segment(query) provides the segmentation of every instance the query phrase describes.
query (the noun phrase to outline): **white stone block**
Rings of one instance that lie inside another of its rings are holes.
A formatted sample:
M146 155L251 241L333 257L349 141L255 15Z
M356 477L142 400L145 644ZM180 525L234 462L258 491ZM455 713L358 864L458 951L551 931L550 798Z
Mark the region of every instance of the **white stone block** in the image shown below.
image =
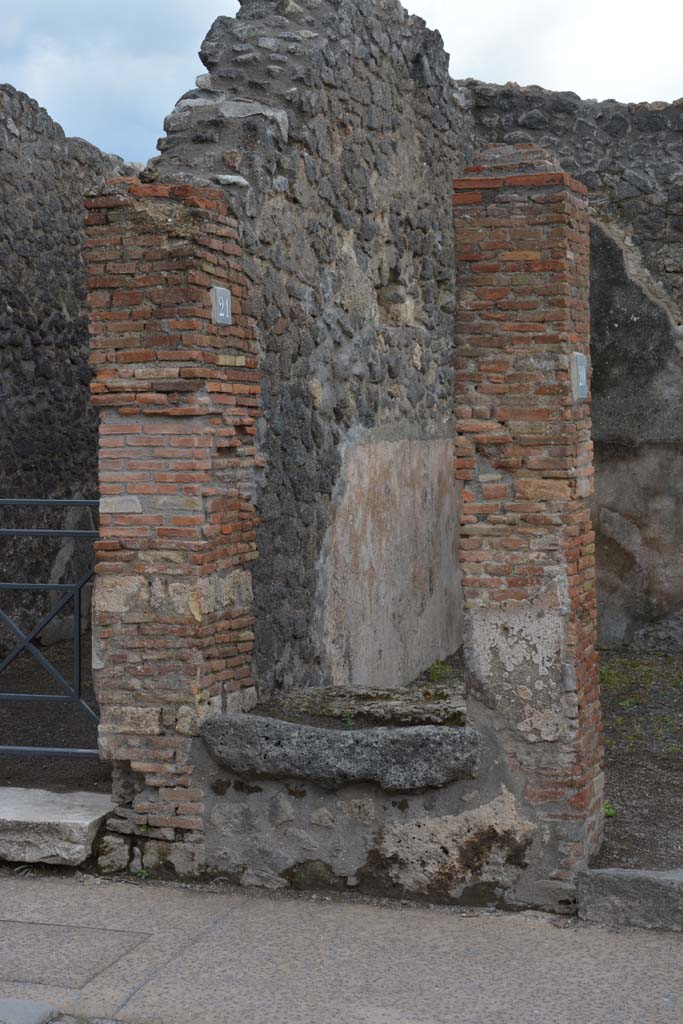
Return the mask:
M43 789L0 788L0 860L28 863L44 863L77 866L90 856L94 839L104 819L114 808L110 795L91 792L55 793Z

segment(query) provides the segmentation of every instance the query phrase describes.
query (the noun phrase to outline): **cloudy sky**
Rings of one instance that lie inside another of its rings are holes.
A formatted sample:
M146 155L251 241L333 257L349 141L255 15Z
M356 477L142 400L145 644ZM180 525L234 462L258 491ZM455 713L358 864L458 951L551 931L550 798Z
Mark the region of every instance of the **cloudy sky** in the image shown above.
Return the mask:
M164 117L202 69L196 52L214 17L236 13L238 0L119 0L112 6L93 0L0 0L0 81L6 81L36 98L69 134L85 137L103 149L141 162L153 155ZM679 0L575 0L564 5L550 0L408 0L407 6L441 32L450 55L453 77L541 85L554 89L571 89L584 97L615 98L624 101L674 99L683 96L683 61L680 54L683 35L683 3Z

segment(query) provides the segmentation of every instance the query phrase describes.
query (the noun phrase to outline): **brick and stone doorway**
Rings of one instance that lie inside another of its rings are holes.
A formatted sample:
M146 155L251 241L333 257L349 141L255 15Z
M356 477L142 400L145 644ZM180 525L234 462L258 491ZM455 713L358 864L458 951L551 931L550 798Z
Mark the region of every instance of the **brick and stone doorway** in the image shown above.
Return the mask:
M100 744L114 765L116 813L110 818L101 860L111 870L131 863L188 874L232 864L243 879L265 876L283 885L311 876L345 886L390 883L394 890L454 897L473 889L498 901L559 907L572 905L574 873L599 845L602 809L596 668L592 538L588 506L592 469L588 407L587 230L585 191L535 147L499 147L455 183L456 245L460 274L457 340L458 443L455 472L464 485L461 526L469 684L467 723L455 764L423 767L435 799L426 803L401 794L401 772L354 761L339 773L318 767L309 778L300 764L300 743L347 750L347 741L247 713L257 699L252 674L254 624L251 567L257 557L255 491L261 461L256 442L260 387L256 323L250 312L237 229L221 191L185 185L119 182L89 201L88 236L94 401L100 408L101 521L95 606L95 671L102 712ZM368 819L355 848L360 861L341 875L310 850L323 850L316 833L324 816L332 840L356 805ZM252 862L249 852L275 841L281 861L283 846L268 824L277 803L286 822L294 820L283 786L300 801L295 818L302 849L289 845L290 864ZM410 757L411 726L397 738L376 739L387 758ZM230 323L216 315L216 287L232 293ZM240 856L232 850L248 802L254 836L239 831ZM465 834L479 836L483 846L473 862ZM415 765L405 793L422 785ZM346 799L325 797L325 786L348 793Z

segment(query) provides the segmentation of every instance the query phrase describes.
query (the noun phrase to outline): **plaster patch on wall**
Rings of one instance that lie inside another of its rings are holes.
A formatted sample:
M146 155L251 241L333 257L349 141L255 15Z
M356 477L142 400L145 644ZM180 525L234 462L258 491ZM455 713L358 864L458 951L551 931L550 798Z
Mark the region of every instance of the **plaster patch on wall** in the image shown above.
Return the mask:
M387 441L349 446L345 448L337 508L319 561L318 601L321 639L333 686L395 688L413 680L426 666L457 651L462 641L461 602L456 554L459 504L459 489L452 474L452 441L448 439Z
M520 872L526 865L525 854L535 830L535 825L521 816L512 793L503 786L500 795L490 802L474 810L459 814L386 825L376 855L387 864L389 877L408 893L429 895L448 895L457 899L471 882L489 883L506 889L513 885Z
M564 648L567 608L566 577L560 573L538 590L530 602L509 601L497 606L472 608L469 613L467 652L471 690L486 705L500 711L508 724L530 742L560 740L567 727L566 720L564 674Z

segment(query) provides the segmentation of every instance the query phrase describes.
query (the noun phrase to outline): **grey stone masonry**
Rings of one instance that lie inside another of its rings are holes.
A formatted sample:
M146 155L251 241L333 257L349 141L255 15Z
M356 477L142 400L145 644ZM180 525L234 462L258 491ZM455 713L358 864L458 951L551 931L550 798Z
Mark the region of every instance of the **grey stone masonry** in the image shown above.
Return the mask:
M282 721L253 714L211 716L202 724L202 736L211 754L218 764L234 773L259 777L307 779L320 785L333 787L354 782L376 782L386 791L412 791L428 787L439 787L456 780L475 776L478 764L478 738L474 731L465 727L431 726L386 727L338 730Z
M1 497L46 498L97 498L96 415L89 402L88 334L85 304L86 284L83 256L84 196L109 177L124 171L123 161L103 153L84 140L69 138L35 101L8 85L0 85L0 493ZM86 569L91 555L71 539L61 544L53 540L14 541L2 540L2 578L6 581L69 582ZM2 526L92 528L88 510L75 510L68 520L53 511L2 509ZM37 607L39 597L25 594L3 595L3 609L10 612ZM3 629L0 650L7 639Z

